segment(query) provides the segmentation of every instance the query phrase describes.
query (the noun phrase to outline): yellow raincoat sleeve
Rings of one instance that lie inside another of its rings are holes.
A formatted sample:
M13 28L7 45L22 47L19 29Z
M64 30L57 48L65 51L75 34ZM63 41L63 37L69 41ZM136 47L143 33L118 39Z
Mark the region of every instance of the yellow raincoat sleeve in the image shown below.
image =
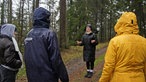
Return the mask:
M145 79L146 81L146 62L145 60L145 65L144 69Z
M115 58L116 54L116 49L114 43L115 42L111 40L107 49L107 51L105 57L105 61L103 69L101 78L100 78L99 82L110 82L110 80L112 77L113 72L115 67L115 63L116 61L115 60L116 56Z

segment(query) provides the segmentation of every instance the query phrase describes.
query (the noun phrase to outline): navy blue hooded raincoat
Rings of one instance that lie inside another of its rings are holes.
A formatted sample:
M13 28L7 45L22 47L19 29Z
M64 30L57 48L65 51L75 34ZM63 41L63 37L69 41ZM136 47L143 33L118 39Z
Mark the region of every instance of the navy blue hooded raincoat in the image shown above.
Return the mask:
M26 66L26 70L28 81L29 82L58 82L58 78L59 79L63 82L69 82L67 71L61 58L59 49L56 35L53 31L49 29L50 19L49 21L50 14L51 13L47 10L41 7L36 9L35 8L33 19L33 27L28 34L25 40L25 52L24 57Z

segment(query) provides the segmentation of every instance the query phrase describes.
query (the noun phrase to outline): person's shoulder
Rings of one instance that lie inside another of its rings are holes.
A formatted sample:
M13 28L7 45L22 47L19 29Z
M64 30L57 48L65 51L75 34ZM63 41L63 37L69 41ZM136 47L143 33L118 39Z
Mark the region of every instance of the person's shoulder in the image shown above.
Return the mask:
M48 32L51 33L55 33L54 30L50 29L48 29Z
M118 35L114 36L111 40L117 40L123 38L123 35Z
M42 31L50 33L55 33L53 32L55 31L50 28L39 28L43 30Z
M110 39L111 44L112 43L117 43L121 38L121 36L116 36Z
M139 38L140 39L146 42L146 38L140 35L137 35Z
M97 35L93 32L92 31L92 36L96 37L95 36Z
M82 37L86 37L87 35L85 32L82 36Z
M6 35L1 34L0 37L2 39L4 39L4 41L11 41L12 43L12 38Z
M12 38L11 38L6 35L0 35L1 40L0 41L1 44L6 46L13 45Z
M55 36L56 36L56 32L55 31L51 29L47 29L46 31L47 35L51 37L52 35L52 37Z

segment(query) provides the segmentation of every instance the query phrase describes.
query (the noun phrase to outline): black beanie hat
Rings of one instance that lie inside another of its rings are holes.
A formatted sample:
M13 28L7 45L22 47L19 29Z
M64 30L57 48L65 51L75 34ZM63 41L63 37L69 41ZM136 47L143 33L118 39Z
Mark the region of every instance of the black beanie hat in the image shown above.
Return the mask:
M86 28L87 27L89 27L92 31L92 27L91 24L87 24Z

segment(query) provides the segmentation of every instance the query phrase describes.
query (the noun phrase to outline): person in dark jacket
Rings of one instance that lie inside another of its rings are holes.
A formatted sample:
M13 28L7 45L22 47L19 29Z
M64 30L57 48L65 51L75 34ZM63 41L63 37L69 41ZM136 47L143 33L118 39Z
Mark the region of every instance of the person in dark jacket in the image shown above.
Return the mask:
M49 21L50 14L51 13L47 10L41 7L35 9L33 17L33 27L28 34L25 40L25 47L24 58L26 67L26 71L28 80L28 82L58 82L59 78L62 82L69 82L69 80L66 68L61 57L58 44L56 33L51 30L50 29L49 24L50 26L50 19Z
M22 64L22 56L19 50L18 45L15 39L15 29L16 29L15 25L11 24L5 24L1 26L0 42L0 82L15 82L16 74L17 76L18 71Z
M95 33L92 32L92 28L91 24L88 24L86 27L86 31L84 35L82 36L82 40L81 41L77 41L77 44L83 46L84 46L83 51L83 59L86 63L87 71L87 75L86 73L85 77L90 78L92 77L93 73L94 66L95 56L96 45L98 44L98 41L96 36Z

